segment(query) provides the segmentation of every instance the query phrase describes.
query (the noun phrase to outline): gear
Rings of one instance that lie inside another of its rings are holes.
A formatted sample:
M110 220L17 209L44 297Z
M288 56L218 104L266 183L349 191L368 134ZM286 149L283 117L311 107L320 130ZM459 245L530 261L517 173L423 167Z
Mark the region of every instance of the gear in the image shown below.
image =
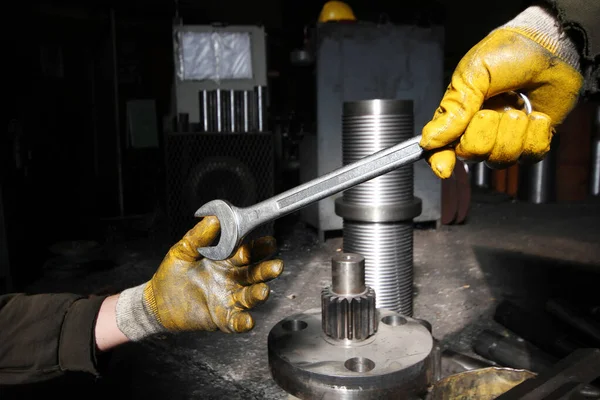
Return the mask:
M364 340L373 335L377 330L377 311L375 307L375 293L372 288L367 287L364 293L355 295L346 296L335 294L329 286L322 290L322 328L325 334L332 338L340 340L352 340L357 341Z

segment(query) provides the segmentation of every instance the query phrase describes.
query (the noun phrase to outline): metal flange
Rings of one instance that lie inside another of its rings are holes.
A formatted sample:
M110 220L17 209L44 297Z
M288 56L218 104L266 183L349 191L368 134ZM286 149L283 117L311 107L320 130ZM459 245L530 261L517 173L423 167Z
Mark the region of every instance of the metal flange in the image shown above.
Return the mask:
M300 399L309 400L316 399L327 400L350 399L354 400L373 399L414 399L423 394L432 381L434 341L428 329L418 321L387 310L377 310L379 323L377 333L363 341L338 341L331 338L322 331L321 309L313 309L300 314L290 316L282 320L273 327L268 336L268 352L271 374L278 385L290 394Z

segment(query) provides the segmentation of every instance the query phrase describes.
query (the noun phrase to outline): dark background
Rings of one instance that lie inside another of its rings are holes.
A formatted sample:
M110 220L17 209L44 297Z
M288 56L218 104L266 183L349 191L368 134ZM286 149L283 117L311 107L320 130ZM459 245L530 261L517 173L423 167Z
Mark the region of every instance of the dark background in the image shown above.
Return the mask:
M207 1L128 1L79 1L25 2L7 6L4 88L8 109L5 115L5 130L0 136L2 187L14 288L20 289L37 276L36 271L48 255L48 246L62 240L94 239L116 218L152 214L159 223L164 213L164 164L161 149L129 150L124 142L125 101L138 98L155 98L159 120L169 113L172 76L172 51L171 30L173 18L177 15L187 24L263 24L267 32L270 101L270 119L292 112L309 115L312 111L314 87L312 69L292 67L289 61L290 51L303 45L303 28L315 23L324 1L235 0ZM522 1L485 2L467 1L357 1L349 2L359 20L414 24L444 24L446 31L446 74L447 78L461 56L490 30L514 16L523 6ZM114 11L119 100L115 109L111 12ZM121 146L124 209L121 215L118 191L117 140ZM120 117L119 136L114 122L117 109Z

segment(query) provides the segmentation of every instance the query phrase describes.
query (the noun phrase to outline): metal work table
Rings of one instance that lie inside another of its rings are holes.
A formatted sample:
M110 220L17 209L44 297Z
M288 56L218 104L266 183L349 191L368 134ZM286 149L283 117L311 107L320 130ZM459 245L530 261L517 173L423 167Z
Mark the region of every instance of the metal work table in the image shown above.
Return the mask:
M541 295L557 291L584 290L595 281L581 274L600 273L600 204L538 205L503 202L489 195L473 205L468 223L461 226L444 226L436 230L415 230L415 316L433 323L433 333L446 347L472 354L470 347L474 336L483 329L503 330L491 318L496 305L503 299L535 301ZM316 233L294 222L280 240L280 255L286 262L284 275L272 284L272 295L267 304L254 311L257 326L251 333L236 336L217 333L199 333L157 337L142 343L126 345L116 350L108 361L111 368L103 379L94 384L58 386L62 394L95 396L99 398L158 399L256 399L265 400L286 399L287 395L274 384L269 375L267 357L267 335L272 326L287 314L320 306L320 288L327 284L330 276L330 258L341 246L341 238L334 238L320 245ZM90 274L55 263L49 274L30 289L34 292L71 291L83 293L114 292L148 280L170 245L157 237L108 243L89 257L109 259L110 268L96 262Z

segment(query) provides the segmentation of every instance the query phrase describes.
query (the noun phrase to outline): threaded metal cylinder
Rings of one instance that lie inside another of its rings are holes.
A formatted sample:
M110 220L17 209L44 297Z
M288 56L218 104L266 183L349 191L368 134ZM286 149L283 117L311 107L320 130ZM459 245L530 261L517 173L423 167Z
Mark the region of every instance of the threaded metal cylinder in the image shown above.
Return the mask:
M408 211L401 216L384 221L373 219L373 222L363 219L359 221L349 213L338 213L343 218L344 252L361 254L365 257L366 283L376 291L376 307L389 309L411 317L413 310L413 227L412 220L420 211L420 203L416 215L409 207L415 204L413 166L406 166L366 182L344 192L342 200L343 203L364 209L364 215L369 215L369 210L384 206L407 206ZM369 100L345 103L343 111L343 164L348 164L413 137L413 102L402 100Z
M365 257L366 263L365 279L367 284L375 290L376 296L376 307L393 310L407 316L412 316L413 304L413 228L412 221L406 222L376 223L345 221L343 226L344 238L344 252L359 253Z
M391 100L371 100L367 101L344 103L343 128L343 161L344 165L355 162L378 151L388 148L402 141L410 139L413 135L413 121L412 102ZM374 205L395 204L399 202L408 202L413 200L413 166L409 165L363 183L344 192L344 201L355 204Z

